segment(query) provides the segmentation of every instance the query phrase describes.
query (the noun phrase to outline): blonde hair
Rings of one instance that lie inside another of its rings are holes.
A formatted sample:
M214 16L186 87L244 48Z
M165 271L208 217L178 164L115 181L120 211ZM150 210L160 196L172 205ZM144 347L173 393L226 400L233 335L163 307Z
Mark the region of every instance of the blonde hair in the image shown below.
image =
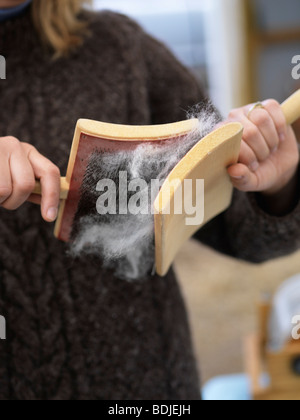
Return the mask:
M51 48L54 52L54 57L60 57L68 54L73 49L81 45L83 41L83 37L87 30L87 24L81 20L80 21L79 15L85 3L91 3L91 0L33 0L32 7L32 15L35 26L40 36L41 40L46 47Z

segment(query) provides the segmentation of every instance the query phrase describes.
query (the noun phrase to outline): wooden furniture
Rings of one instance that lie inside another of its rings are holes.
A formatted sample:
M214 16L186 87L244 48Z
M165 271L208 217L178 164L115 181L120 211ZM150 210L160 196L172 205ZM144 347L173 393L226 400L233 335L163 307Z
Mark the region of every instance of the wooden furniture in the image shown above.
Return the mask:
M246 38L246 51L247 55L246 72L244 76L246 89L246 102L254 102L257 98L261 98L261 94L258 81L260 77L258 64L262 50L281 46L285 47L298 42L300 43L300 28L295 27L289 27L287 23L285 28L276 29L276 27L270 28L263 28L259 23L256 9L257 5L254 0L242 0L244 5L244 15ZM290 91L299 88L299 83L293 82L291 74L293 68L291 61L292 57L290 57L290 62L285 64L289 66L283 81L277 81L281 84L290 85L286 88ZM289 7L289 1L282 2L283 7ZM272 85L271 95L274 95L274 91L277 87ZM295 54L299 54L299 49L295 48ZM270 6L275 7L275 5L271 5L272 1L270 1ZM280 98L275 95L276 99L280 100ZM265 1L264 5L268 5Z
M268 326L271 310L271 303L264 302L259 307L259 333L248 337L245 343L245 350L246 370L250 378L252 395L254 400L258 401L295 400L300 400L300 340L296 341L291 338L280 351L274 352L268 348ZM270 378L270 383L267 387L262 385L262 376L266 372Z

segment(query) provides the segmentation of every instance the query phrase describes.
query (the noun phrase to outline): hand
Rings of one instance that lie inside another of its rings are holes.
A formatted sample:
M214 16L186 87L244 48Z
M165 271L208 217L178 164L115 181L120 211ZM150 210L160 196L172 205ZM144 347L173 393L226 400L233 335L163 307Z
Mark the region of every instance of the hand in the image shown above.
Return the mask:
M43 219L48 222L53 222L57 217L60 193L60 171L56 166L43 156L31 145L26 143L22 143L13 137L0 137L0 206L8 210L15 210L28 200L37 203L41 203L41 210ZM40 180L42 188L42 197L32 196L36 179Z
M285 118L279 103L274 100L268 100L263 103L264 108L256 108L249 114L252 105L231 111L227 122L241 122L244 127L244 132L238 164L232 166L228 168L228 172L232 180L234 187L241 191L250 192L261 192L267 195L275 195L279 193L292 181L296 174L299 163L299 151L295 134L291 126L287 126Z

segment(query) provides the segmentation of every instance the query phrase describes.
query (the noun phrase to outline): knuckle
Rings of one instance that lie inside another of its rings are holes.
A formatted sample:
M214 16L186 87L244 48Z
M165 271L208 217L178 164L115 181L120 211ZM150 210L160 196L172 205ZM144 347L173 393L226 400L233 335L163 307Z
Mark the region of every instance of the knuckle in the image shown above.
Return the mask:
M248 143L250 141L254 141L256 138L258 134L258 128L255 126L247 126L246 128L245 126L243 138L246 143Z
M243 164L247 166L249 166L252 160L248 157L244 156L243 157L239 159L239 163Z
M16 210L20 207L22 203L18 203L14 200L9 197L7 197L7 199L2 201L1 207L5 209L6 210L12 211Z
M60 171L58 167L51 162L49 161L44 165L43 172L42 170L44 179L45 178L50 178L48 177L60 179Z
M233 119L238 118L240 114L240 110L238 109L234 109L230 111L229 115L229 119Z
M253 114L252 119L251 119L254 124L258 126L262 126L266 125L269 121L270 120L270 116L269 116L268 112L264 111L265 110L260 110L260 112L257 112Z
M0 205L6 210L14 211L18 209L20 207L17 205L10 204L8 203L3 203L5 204Z
M5 137L1 140L7 145L14 148L19 148L21 144L19 140L16 138L12 136L9 136Z
M266 149L261 151L261 155L260 155L258 160L259 162L263 162L269 158L270 154L270 151L267 147Z
M37 151L37 149L32 145L28 143L21 143L22 147L27 151L31 152L33 151Z
M255 155L251 153L248 153L250 154L244 156L243 159L240 160L240 162L247 166L252 165L250 164L256 160L256 159Z
M280 106L279 102L274 99L268 99L270 100L266 101L266 105L265 105L268 109L268 107L271 108L276 108L280 107Z
M58 167L52 164L51 164L48 171L49 175L51 175L51 176L59 178L60 176L60 171Z
M5 209L6 210L14 210L5 202L4 201L1 205L1 207Z
M2 201L2 203L6 200L11 196L13 191L11 186L3 186L5 187L0 187L0 204Z
M247 166L248 166L256 159L255 156L254 152L249 148L249 150L245 150L241 155L239 159L239 162L245 164Z
M35 185L35 181L32 177L32 179L29 178L15 183L14 188L16 191L18 193L23 195L24 194L30 194L34 189Z

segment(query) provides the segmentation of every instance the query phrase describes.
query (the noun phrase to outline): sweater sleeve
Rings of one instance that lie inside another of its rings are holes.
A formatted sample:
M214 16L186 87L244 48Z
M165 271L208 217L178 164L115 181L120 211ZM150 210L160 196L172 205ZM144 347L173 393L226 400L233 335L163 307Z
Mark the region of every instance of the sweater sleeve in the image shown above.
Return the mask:
M260 263L275 258L281 257L289 254L297 250L300 246L300 196L297 205L291 213L283 217L278 217L272 216L264 212L259 206L256 194L252 193L245 194L235 190L231 207L200 230L195 236L198 240L222 253L254 263Z

